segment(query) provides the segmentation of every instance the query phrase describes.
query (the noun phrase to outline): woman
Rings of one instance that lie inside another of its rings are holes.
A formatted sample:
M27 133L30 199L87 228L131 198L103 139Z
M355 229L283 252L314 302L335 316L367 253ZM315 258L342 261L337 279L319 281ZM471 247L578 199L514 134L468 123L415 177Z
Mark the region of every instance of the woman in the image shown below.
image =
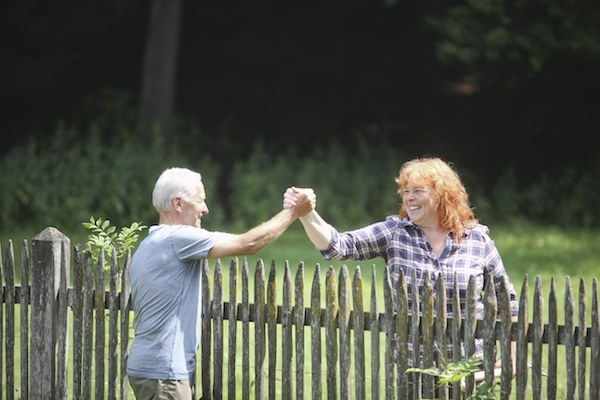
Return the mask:
M449 291L453 288L455 273L458 278L458 286L463 310L469 277L474 275L478 297L477 318L483 318L482 292L488 272L492 277L497 291L503 278L508 282L512 316L518 315L517 293L509 282L500 256L488 234L488 228L478 223L470 206L467 193L457 173L445 162L438 158L423 158L410 161L403 165L396 181L403 201L399 215L390 216L386 220L357 230L341 233L325 222L315 210L300 219L311 241L322 253L326 259L353 260L363 260L382 257L389 267L394 288L402 271L406 282L410 307L410 294L413 287L421 288L427 274L434 283L442 275ZM295 198L303 189L289 188L284 196L284 207L292 207L295 203ZM453 296L448 296L448 317L452 315L451 302ZM411 281L415 270L417 282Z

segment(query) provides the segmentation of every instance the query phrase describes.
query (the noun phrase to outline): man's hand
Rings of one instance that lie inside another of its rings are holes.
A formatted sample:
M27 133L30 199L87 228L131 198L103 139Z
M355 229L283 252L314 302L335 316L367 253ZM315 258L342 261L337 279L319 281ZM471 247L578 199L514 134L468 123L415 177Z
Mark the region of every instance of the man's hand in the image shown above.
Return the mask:
M292 209L297 212L298 217L302 217L313 211L316 207L316 195L313 189L307 188L298 189L300 188L291 187L285 191L283 205L284 209Z
M299 206L301 201L304 201L299 197L304 194L310 202L312 207L310 211L316 209L316 195L313 189L309 188L303 188L289 187L284 194L283 208L285 209L292 208L296 206ZM307 215L305 214L299 215L301 216Z

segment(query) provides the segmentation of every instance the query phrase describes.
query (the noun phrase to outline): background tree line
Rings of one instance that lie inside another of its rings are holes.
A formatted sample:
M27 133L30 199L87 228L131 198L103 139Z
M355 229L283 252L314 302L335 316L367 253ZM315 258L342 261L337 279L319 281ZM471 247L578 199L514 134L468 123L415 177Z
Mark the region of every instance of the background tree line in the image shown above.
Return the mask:
M592 143L600 125L600 5L594 0L518 0L399 2L376 0L356 0L345 3L311 0L301 4L202 1L96 1L84 3L66 0L53 3L9 0L0 5L0 74L3 143L0 162L3 173L2 225L24 223L38 214L47 219L69 219L69 202L87 204L83 214L96 209L134 219L148 200L148 185L156 179L158 166L183 164L207 170L214 181L215 198L224 210L212 214L230 222L242 216L238 190L251 182L263 189L279 181L273 168L296 174L311 168L322 168L311 180L285 177L312 186L324 185L320 192L361 186L356 177L378 183L365 203L390 202L397 206L392 179L403 161L416 156L437 155L454 162L468 184L479 210L490 218L516 215L560 223L597 225L596 208L599 153ZM139 125L145 50L151 30L152 6L174 7L172 3L180 3L177 41L173 97L174 115L166 143L162 130L149 139ZM351 207L320 194L322 207ZM35 175L18 173L15 164ZM139 190L139 203L128 198ZM63 183L61 176L72 176L70 184ZM364 211L383 206L365 204ZM66 207L63 211L52 208L52 203ZM77 200L86 193L89 203ZM259 195L244 200L260 202Z

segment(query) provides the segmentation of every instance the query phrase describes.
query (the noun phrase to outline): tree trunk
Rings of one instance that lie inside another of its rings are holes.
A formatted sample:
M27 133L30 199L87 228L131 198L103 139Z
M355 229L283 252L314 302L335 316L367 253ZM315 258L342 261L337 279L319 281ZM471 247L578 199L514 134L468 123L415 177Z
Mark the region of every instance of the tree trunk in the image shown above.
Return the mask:
M139 117L142 130L143 143L149 143L153 133L158 132L164 139L169 136L174 104L175 81L181 18L182 0L152 0L147 40L143 64Z

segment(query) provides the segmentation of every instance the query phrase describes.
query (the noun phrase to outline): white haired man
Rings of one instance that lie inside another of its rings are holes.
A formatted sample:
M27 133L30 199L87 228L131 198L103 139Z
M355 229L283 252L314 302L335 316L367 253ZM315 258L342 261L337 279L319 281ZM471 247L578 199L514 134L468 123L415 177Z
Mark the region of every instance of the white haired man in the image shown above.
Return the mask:
M199 347L201 325L200 321L201 299L200 277L203 260L254 254L274 241L298 218L307 214L315 208L316 197L311 190L303 194L292 208L284 209L269 220L243 234L232 234L220 232L211 232L201 228L201 220L208 212L204 187L199 173L183 168L172 168L163 172L157 181L153 193L153 204L159 214L159 225L151 227L147 238L141 242L132 259L130 269L133 308L135 317L135 336L130 351L127 368L130 382L137 399L191 399L190 377L195 370L194 358Z

